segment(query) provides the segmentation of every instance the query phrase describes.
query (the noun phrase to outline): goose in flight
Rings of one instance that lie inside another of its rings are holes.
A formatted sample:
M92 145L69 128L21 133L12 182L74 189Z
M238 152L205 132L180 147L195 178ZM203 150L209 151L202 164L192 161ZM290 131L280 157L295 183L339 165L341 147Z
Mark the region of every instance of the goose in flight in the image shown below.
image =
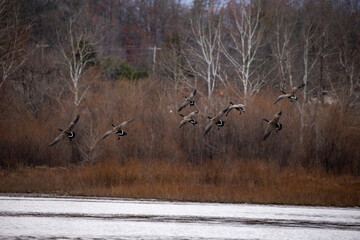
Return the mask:
M180 123L178 127L180 128L186 124L188 122L189 122L194 125L198 124L197 123L197 122L194 118L199 112L199 110L198 109L185 116L181 114L179 115L184 118L183 119Z
M275 100L274 104L275 104L279 101L284 98L289 98L290 100L290 102L297 101L298 99L295 95L295 94L297 91L305 86L304 82L303 84L300 85L296 87L292 88L291 92L289 93L285 93L287 92L282 91L283 95L281 95Z
M76 115L72 122L71 122L67 128L63 130L59 128L58 130L61 131L61 134L56 137L49 145L50 146L52 146L59 142L63 137L68 137L70 141L75 137L75 132L72 131L72 130L78 121L79 119L79 115Z
M190 97L186 97L185 95L185 101L180 107L178 110L178 112L179 112L188 105L193 106L195 105L195 102L194 97L197 91L195 88L194 91L188 96Z
M203 135L204 137L207 134L214 125L218 126L218 131L220 128L220 127L224 126L224 122L225 123L221 118L228 109L229 108L226 108L218 113L215 117L212 117L208 116L209 120L210 118L210 123L206 126L205 131Z
M129 120L124 122L117 126L116 127L113 123L112 126L113 128L105 133L99 140L102 140L109 136L111 134L117 134L119 140L121 136L124 136L128 134L122 129L128 124L130 123L135 119L131 119Z
M274 117L272 120L262 119L268 123L268 126L263 137L263 141L264 141L270 136L271 132L275 130L277 132L281 130L282 128L282 124L278 122L280 117L282 113L282 111L279 111Z
M245 113L245 105L243 104L235 104L230 101L229 103L232 104L227 108L226 115L227 117L229 113L232 109L238 110L240 115L242 112Z

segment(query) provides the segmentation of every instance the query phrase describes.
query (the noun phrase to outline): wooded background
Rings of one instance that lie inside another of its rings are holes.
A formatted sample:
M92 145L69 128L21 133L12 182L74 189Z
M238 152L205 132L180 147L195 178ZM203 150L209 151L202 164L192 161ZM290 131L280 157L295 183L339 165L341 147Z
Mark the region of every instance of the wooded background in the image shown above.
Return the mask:
M62 166L115 160L120 162L135 159L147 161L179 161L197 164L217 159L225 162L257 160L275 162L279 167L300 165L306 168L322 168L335 173L360 174L360 3L355 0L304 0L214 1L198 0L192 1L170 0L48 1L42 0L22 1L0 0L0 166L5 169L36 165ZM241 115L231 112L220 130L212 129L206 137L202 137L208 118L229 106L228 101L246 104L246 113ZM178 130L178 123L182 120L176 110L195 87L197 91L195 107L183 109L183 115L200 108L196 127L189 124ZM70 143L66 138L51 148L47 145L59 134L57 129L66 127L76 114L80 113L80 119L74 130L77 137ZM96 140L114 125L131 118L136 119L124 130L129 134L118 141L114 135L102 141ZM267 125L262 118L271 119L281 109L283 113L280 121L284 127L278 134L274 132L265 142L261 140ZM292 104L286 99L273 104L280 93L303 83L307 85L296 94L300 100Z

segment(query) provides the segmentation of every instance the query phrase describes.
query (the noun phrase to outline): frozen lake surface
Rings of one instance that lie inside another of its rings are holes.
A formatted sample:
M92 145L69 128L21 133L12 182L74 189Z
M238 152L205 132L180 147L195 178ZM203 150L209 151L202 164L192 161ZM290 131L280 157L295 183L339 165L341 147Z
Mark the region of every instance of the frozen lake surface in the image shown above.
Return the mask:
M294 239L360 239L360 208L311 207L243 204L224 204L162 201L100 198L84 198L0 196L0 239L116 239Z

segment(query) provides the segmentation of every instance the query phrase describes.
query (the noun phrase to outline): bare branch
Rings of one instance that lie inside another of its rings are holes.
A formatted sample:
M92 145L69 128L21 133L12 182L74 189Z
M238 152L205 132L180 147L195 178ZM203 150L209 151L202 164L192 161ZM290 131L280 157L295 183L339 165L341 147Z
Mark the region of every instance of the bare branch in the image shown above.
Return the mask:
M71 85L70 89L74 94L74 103L77 107L85 97L86 93L90 86L89 84L84 91L80 94L80 81L81 77L88 68L89 65L95 61L95 53L93 49L95 46L95 41L92 41L95 35L90 32L87 32L85 28L79 25L78 22L80 14L72 18L69 18L67 33L69 41L61 42L58 34L59 50L62 56L60 63L64 68L65 76L67 75L71 81Z
M246 100L248 95L251 95L255 93L264 85L262 80L258 77L253 76L257 69L256 64L256 56L262 40L263 32L264 31L260 24L260 16L261 8L259 4L255 9L256 11L255 16L251 13L253 6L244 2L236 3L234 2L229 12L230 15L233 20L233 23L230 27L230 31L229 35L231 40L230 45L222 42L220 44L221 51L229 62L233 65L235 73L238 75L238 79L242 86L242 92Z

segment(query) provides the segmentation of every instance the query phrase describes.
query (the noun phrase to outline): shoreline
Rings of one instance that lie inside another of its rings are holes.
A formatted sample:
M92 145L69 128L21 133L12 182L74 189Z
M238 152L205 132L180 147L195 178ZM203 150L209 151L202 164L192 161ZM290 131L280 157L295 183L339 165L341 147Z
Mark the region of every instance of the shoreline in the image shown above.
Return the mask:
M167 203L188 204L186 203L193 204L217 204L252 205L261 205L282 207L297 207L320 208L345 208L343 209L351 208L360 209L360 205L356 206L343 206L321 205L305 205L287 204L265 203L238 202L224 202L192 201L186 201L166 199L160 199L130 198L115 197L93 196L69 195L61 195L45 193L8 193L0 192L0 197L28 198L63 199L95 200L121 201L127 201L131 202L135 201L142 202L155 202L159 203L163 202Z

